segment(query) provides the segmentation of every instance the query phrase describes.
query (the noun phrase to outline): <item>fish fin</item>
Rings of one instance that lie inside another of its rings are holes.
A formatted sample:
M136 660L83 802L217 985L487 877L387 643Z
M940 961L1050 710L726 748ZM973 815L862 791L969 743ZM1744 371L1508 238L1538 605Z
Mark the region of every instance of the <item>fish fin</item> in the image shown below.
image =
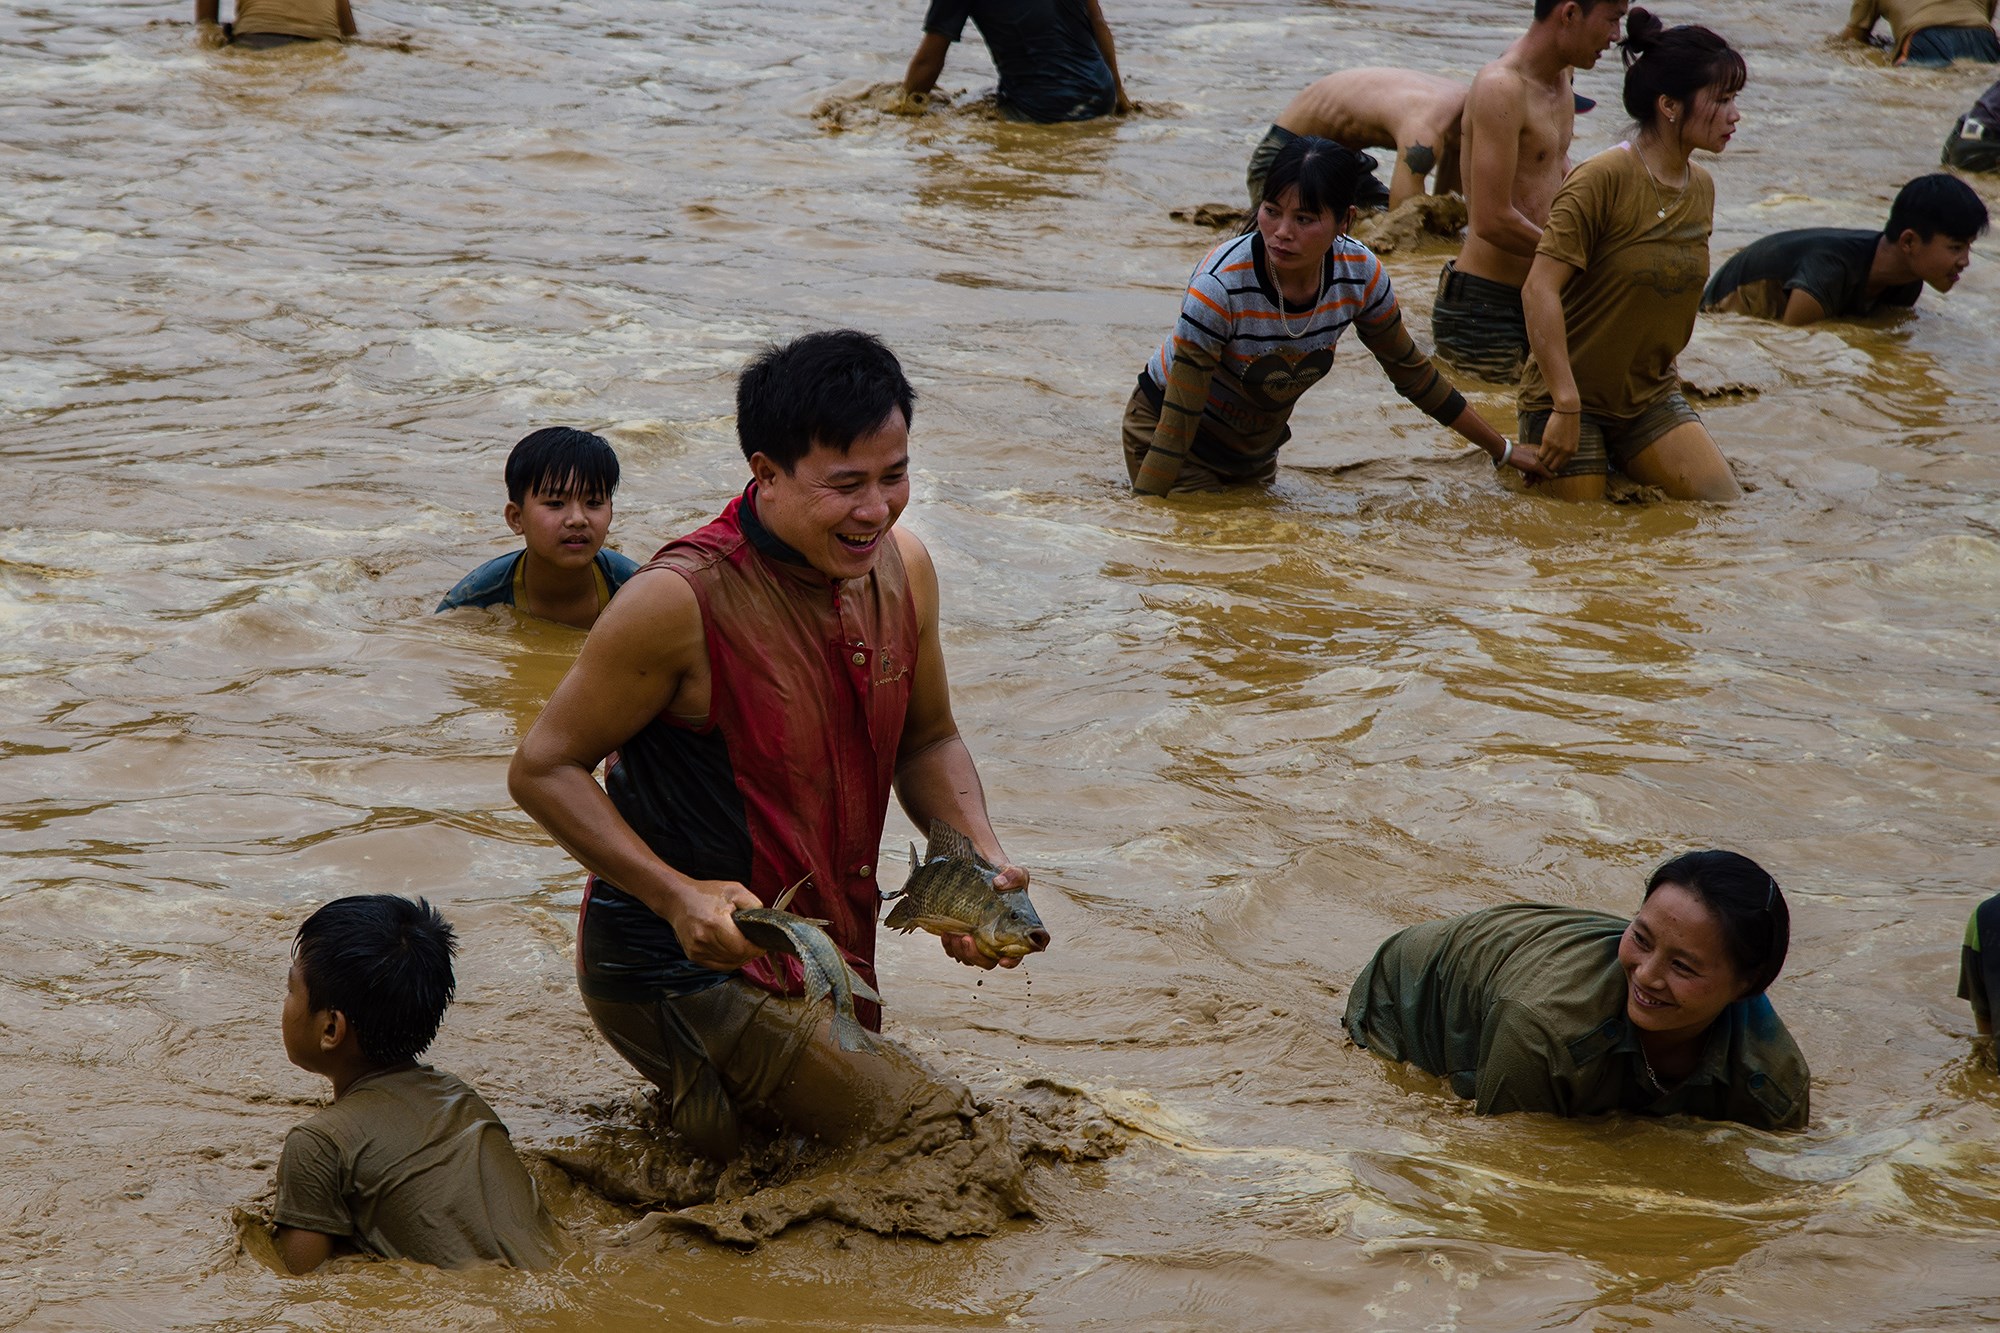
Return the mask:
M848 1013L835 1012L831 1024L832 1034L838 1046L844 1051L857 1052L872 1050L874 1046L872 1036L856 1017Z
M773 910L783 911L787 910L798 890L812 879L812 874L810 870L805 876L784 891L771 906Z
M849 964L846 968L849 988L853 997L871 1002L879 1005L883 1003L880 994Z
M926 864L940 859L961 860L978 860L977 853L963 833L942 820L932 820L924 856Z

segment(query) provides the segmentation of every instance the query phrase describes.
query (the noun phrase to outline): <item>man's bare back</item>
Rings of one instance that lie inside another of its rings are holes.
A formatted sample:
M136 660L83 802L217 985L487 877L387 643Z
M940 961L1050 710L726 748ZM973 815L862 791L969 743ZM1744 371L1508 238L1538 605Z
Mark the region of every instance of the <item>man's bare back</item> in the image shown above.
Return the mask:
M1392 208L1424 189L1424 178L1435 169L1439 194L1459 189L1459 131L1468 89L1456 80L1400 68L1372 67L1335 73L1321 78L1297 95L1275 122L1292 133L1325 137L1352 149L1393 148L1397 153L1389 203Z

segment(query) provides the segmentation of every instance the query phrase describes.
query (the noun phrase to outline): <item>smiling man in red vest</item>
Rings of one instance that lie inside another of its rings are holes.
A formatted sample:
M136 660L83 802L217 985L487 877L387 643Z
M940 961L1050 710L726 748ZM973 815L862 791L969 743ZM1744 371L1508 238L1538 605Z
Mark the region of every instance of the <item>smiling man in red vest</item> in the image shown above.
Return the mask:
M672 1127L709 1156L733 1154L744 1117L838 1140L886 1130L920 1094L922 1073L895 1049L847 1053L831 1042L823 1008L805 1004L796 959L762 955L735 927L734 910L769 903L799 883L792 911L829 921L828 932L858 974L875 985L876 862L891 791L920 829L940 819L964 831L981 854L1005 870L997 888L1026 888L1028 874L1008 861L990 825L975 764L955 725L940 645L937 574L921 541L895 526L909 499L908 431L914 394L892 352L872 335L835 330L765 350L739 377L737 428L752 480L715 521L664 547L603 612L577 661L518 750L509 776L513 796L592 873L579 926L578 983L593 1020L618 1052L665 1092ZM972 967L1004 965L967 936L945 936L945 952ZM603 789L591 775L605 757L614 756ZM862 1003L861 1020L879 1029L879 1011Z

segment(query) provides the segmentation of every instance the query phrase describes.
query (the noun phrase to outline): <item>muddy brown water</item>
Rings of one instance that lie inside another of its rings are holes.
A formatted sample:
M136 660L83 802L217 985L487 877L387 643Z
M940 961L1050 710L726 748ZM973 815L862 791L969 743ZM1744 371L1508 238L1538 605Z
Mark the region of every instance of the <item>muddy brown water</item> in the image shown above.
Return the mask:
M915 122L874 113L865 90L900 74L922 6L362 1L363 46L252 55L196 51L175 5L79 0L0 12L0 431L13 499L0 535L5 883L0 885L0 1327L125 1328L1214 1327L1891 1329L1982 1326L2000 1313L2000 1088L1968 1058L1969 1014L1951 994L1964 915L1999 880L1995 652L2000 576L2000 282L1985 258L1916 318L1806 331L1704 319L1688 371L1745 388L1705 414L1752 491L1739 506L1563 506L1502 491L1489 468L1400 402L1358 347L1304 403L1272 492L1162 506L1128 499L1114 445L1119 410L1208 237L1167 212L1240 194L1247 150L1297 86L1340 65L1399 63L1467 75L1515 34L1526 5L1107 2L1141 117L1076 127L1015 127L966 108L994 77L977 45L951 52L958 109ZM890 1030L991 1100L1062 1087L1121 1129L1122 1153L1031 1171L1038 1218L942 1245L814 1222L747 1250L679 1232L626 1233L633 1216L573 1191L556 1198L584 1253L546 1275L351 1264L287 1283L238 1247L235 1213L267 1195L278 1144L325 1088L284 1061L277 1026L290 930L326 897L371 889L429 894L462 932L461 993L431 1058L480 1085L530 1150L633 1127L635 1078L590 1032L569 978L578 873L505 796L504 760L580 642L551 626L426 614L460 572L508 546L498 517L503 449L532 425L605 427L625 462L613 543L636 555L713 513L736 487L731 374L764 340L838 322L885 334L920 385L911 524L938 553L957 706L1010 852L1033 871L1054 949L978 985L923 936L883 939ZM1342 1047L1344 988L1379 938L1404 923L1522 897L1628 910L1657 858L1704 844L1739 847L1773 867L1795 904L1793 961L1773 993L1816 1073L1811 1131L1786 1137L1706 1124L1475 1119L1430 1081ZM1875 225L1991 71L1904 72L1828 39L1842 5L1733 0L1701 7L1750 57L1742 129L1715 170L1718 255L1783 225ZM1614 72L1585 73L1580 153L1618 137ZM1388 261L1421 336L1442 247Z

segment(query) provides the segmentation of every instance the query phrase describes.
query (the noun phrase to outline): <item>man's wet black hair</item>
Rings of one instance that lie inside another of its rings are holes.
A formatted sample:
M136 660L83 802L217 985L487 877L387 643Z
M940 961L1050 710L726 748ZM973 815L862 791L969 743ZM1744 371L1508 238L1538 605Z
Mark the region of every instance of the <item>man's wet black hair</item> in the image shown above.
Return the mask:
M1640 126L1652 128L1658 117L1658 97L1666 96L1691 108L1696 94L1708 88L1724 95L1741 91L1747 80L1747 66L1742 56L1714 31L1694 24L1666 28L1660 19L1643 8L1634 7L1627 13L1626 35L1619 43L1625 70L1622 105Z
M451 958L455 951L455 931L426 900L379 894L342 897L319 908L299 928L294 945L312 1011L339 1010L357 1038L363 1056L378 1066L410 1061L430 1045L456 989Z
M1663 884L1674 883L1689 891L1717 920L1738 974L1749 983L1751 996L1763 992L1778 977L1788 953L1790 928L1789 909L1775 879L1756 862L1734 851L1709 850L1687 853L1669 860L1652 873L1644 895L1648 897Z
M1361 155L1331 140L1303 134L1285 143L1274 159L1265 180L1262 198L1274 204L1287 189L1298 188L1300 207L1314 213L1330 210L1341 217L1354 205L1359 183L1371 165ZM1256 218L1254 213L1246 230L1255 230Z
M898 359L881 340L867 333L849 329L817 332L765 348L740 374L737 386L737 434L746 460L761 452L789 474L817 443L845 454L857 439L880 428L895 410L909 425L916 395L902 371Z
M1987 231L1990 221L1988 209L1975 191L1963 181L1952 175L1940 172L1921 176L1908 182L1895 198L1883 235L1892 243L1897 242L1905 231L1914 231L1921 241L1928 242L1940 233L1955 240L1969 243Z
M1542 21L1556 12L1567 0L1535 0L1534 11L1534 21ZM1581 11L1586 14L1599 4L1612 3L1615 0L1577 0Z
M515 445L506 463L505 478L510 502L519 505L532 493L563 497L579 495L592 499L611 499L619 482L620 471L617 456L608 442L596 434L568 427L549 427L532 432Z

